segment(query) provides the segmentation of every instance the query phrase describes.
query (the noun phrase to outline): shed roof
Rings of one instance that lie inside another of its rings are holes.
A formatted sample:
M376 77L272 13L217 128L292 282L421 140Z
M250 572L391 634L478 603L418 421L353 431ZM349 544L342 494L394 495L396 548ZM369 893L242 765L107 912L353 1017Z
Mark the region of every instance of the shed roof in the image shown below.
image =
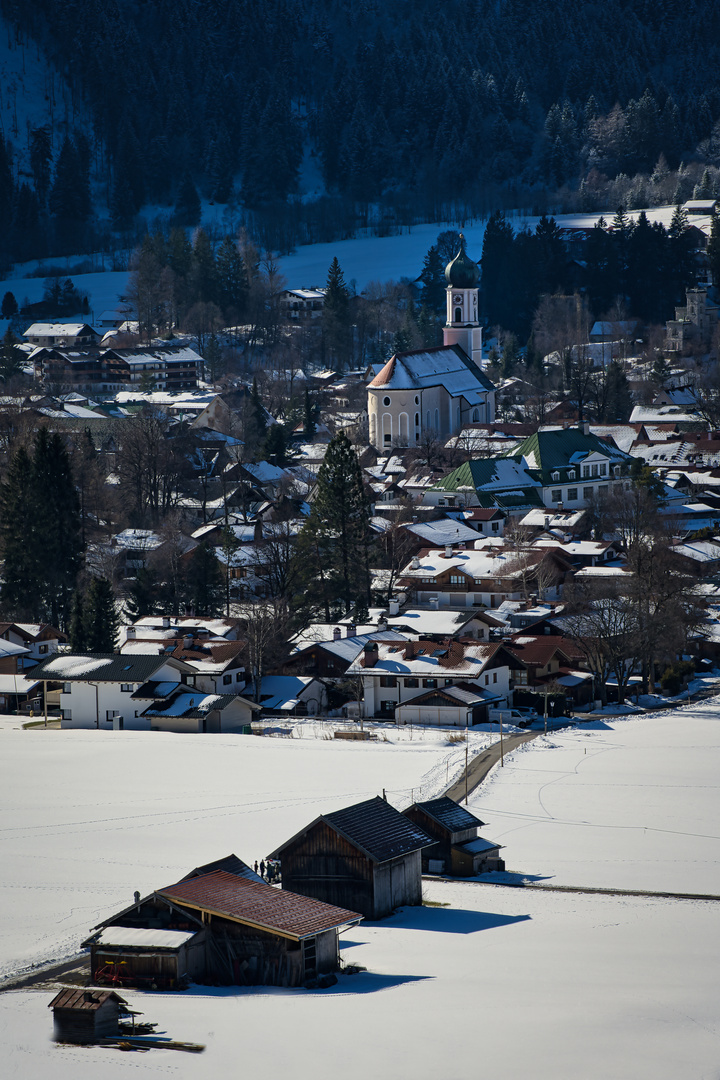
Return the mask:
M406 855L433 844L434 840L383 799L377 797L322 816L321 819L374 862L383 862Z
M79 1010L86 1011L95 1011L109 1000L113 1000L124 1005L128 1002L115 992L110 990L91 990L81 987L73 987L62 989L49 1004L50 1008Z
M109 926L102 929L95 939L93 944L112 947L172 950L179 948L192 938L198 931L184 931L161 929L150 929L134 927Z
M414 805L439 824L450 831L455 832L484 825L485 823L451 799L447 796L436 799L417 803Z
M182 880L188 880L221 870L252 881L261 882L263 879L238 857L234 853L227 856L202 865L191 870Z
M287 891L275 888L263 882L254 882L221 870L209 874L186 880L159 890L159 895L201 911L209 912L242 924L294 940L301 940L329 930L355 924L363 918L361 914Z

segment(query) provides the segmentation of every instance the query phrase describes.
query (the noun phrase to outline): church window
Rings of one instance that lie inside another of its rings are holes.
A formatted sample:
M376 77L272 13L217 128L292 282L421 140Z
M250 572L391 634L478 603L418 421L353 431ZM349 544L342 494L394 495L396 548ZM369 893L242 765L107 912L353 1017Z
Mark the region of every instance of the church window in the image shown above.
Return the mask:
M479 409L475 408L472 414L472 423L479 423L480 417Z
M440 429L439 414L439 410L435 408L435 429L439 431Z
M386 396L383 400L383 405L387 407L388 406L390 406L391 402L391 401L390 397Z
M416 412L415 417L415 426L418 427L420 426L420 414Z
M454 321L458 323L462 321L462 309L458 307L455 310Z
M416 395L415 398L415 405L419 405L420 403L420 397Z
M431 425L431 414L429 410L428 409L426 416L426 427L429 429Z

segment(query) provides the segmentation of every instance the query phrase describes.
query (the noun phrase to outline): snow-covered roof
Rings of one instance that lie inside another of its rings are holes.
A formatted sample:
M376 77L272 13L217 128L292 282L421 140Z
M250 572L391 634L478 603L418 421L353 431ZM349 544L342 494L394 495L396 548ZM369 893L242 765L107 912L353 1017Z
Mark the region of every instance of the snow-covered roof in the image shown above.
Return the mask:
M469 359L459 346L445 346L437 348L395 354L369 384L371 390L420 390L435 386L441 386L453 397L463 397L471 404L483 401L488 391L494 391L494 385Z
M149 929L134 927L109 926L102 929L94 940L96 944L109 947L165 949L176 949L187 943L199 930L185 931L158 929Z
M443 546L469 542L474 543L478 538L477 530L472 529L459 521L451 518L447 518L439 520L422 523L412 523L405 526L408 531L432 545Z

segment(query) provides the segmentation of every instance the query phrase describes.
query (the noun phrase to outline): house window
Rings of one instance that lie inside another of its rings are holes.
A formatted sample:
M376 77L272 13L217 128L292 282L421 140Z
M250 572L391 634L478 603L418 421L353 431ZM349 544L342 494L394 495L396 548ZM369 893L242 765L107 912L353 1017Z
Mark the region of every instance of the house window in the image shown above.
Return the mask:
M497 683L497 672L493 672L493 683Z
M487 686L489 683L489 674L486 673L485 676L484 680L484 684Z
M576 501L578 497L578 488L569 488L567 492L567 497L568 501Z
M599 475L599 467L598 463L593 463L592 466L592 477L595 478Z
M397 703L391 700L385 700L381 702L381 711L385 713L393 713Z
M492 522L491 525L491 529L493 532L497 532L499 528L499 523L497 522Z
M527 685L528 679L527 670L523 669L516 672L514 680L516 684Z
M416 678L406 678L404 681L405 688L419 688L419 680Z
M453 584L460 585L465 583L465 578L460 575L450 575L450 583Z
M241 672L237 672L235 676L236 681L239 682L243 681L243 673Z
M556 471L551 474L551 479L555 482L559 481L560 477L560 472Z
M592 499L594 491L594 487L584 487L583 490L583 499L587 500Z
M380 677L380 687L393 688L397 686L397 678L394 676L387 676L385 675Z
M621 474L621 466L617 465L615 465L613 470L614 474L615 477L619 477Z
M602 476L606 475L607 471L607 467L606 463L600 463L599 468L600 475Z
M558 502L562 500L562 489L551 489L551 502Z
M585 479L590 477L590 465L583 465L582 470L582 478Z
M41 654L45 654L48 652L48 648L47 644L41 644L39 647L39 653Z
M568 471L568 479L570 480L574 480L576 475L574 469Z
M423 688L437 688L437 679L433 678L429 678L427 679L423 679Z
M70 694L72 691L72 684L68 682L66 682L63 686L63 693L66 694Z
M120 690L124 693L128 693L132 692L133 684L129 684L121 684Z
M230 674L227 674L223 675L223 685L227 685L231 684L232 680L232 675Z
M120 714L118 710L106 710L106 722L112 722L113 718L119 716Z

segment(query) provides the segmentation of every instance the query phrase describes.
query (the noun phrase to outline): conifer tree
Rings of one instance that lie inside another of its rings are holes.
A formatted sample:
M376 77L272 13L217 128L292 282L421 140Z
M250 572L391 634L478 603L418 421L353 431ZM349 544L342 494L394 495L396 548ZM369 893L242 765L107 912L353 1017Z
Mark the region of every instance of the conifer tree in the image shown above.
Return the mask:
M335 256L329 268L322 316L323 346L328 363L343 367L349 358L350 346L349 294L338 259Z
M87 591L83 621L85 632L85 649L90 652L99 653L111 653L116 649L119 620L115 604L115 597L111 584L105 577L93 578Z
M4 294L0 311L2 317L8 319L18 313L18 306L16 298L12 292L9 291Z
M306 585L325 608L327 614L340 605L347 614L357 604L370 604L369 558L371 542L369 519L370 506L363 485L361 469L357 457L347 436L341 431L331 440L319 472L311 512L301 535L300 552Z
M194 613L201 616L209 616L218 614L222 611L225 594L225 581L218 560L209 544L204 540L192 553L188 565L186 577L187 599Z
M83 653L87 650L85 620L85 611L82 593L80 590L76 590L73 597L69 629L69 642L71 653Z
M4 563L2 585L0 589L0 596L11 611L23 614L33 614L40 609L41 599L40 567L36 560L37 549L28 520L34 508L32 493L32 460L22 445L12 457L5 483L0 488L0 538Z
M177 223L186 226L194 226L199 224L201 216L201 204L199 196L190 174L186 172L183 177L177 196L174 215Z
M441 316L445 310L446 296L446 284L444 274L444 268L436 245L433 245L427 252L419 279L422 284L421 297L421 304L436 316Z
M225 236L218 249L216 260L217 284L217 301L228 321L236 323L241 320L247 308L248 296L248 282L246 268L237 244L229 236Z
M125 608L128 618L133 622L145 617L156 614L158 610L160 588L155 572L146 567L140 567L137 572L135 579L130 586L125 603Z

